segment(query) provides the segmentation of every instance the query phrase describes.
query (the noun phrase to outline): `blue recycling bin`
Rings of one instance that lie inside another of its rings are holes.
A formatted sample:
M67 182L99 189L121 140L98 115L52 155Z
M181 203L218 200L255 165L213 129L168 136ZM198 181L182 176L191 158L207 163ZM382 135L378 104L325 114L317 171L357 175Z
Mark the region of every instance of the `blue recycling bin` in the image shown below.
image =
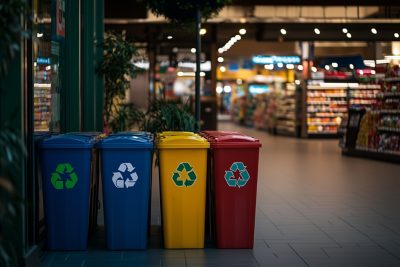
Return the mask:
M34 198L29 196L27 197L36 203L35 210L28 210L28 220L32 222L32 229L34 229L35 237L34 239L37 244L41 240L40 238L44 229L44 218L43 195L42 178L42 174L40 166L41 166L41 161L39 151L39 145L44 139L49 137L52 133L45 131L34 131L34 150L35 156L34 154L35 164L34 168L35 174L35 179L31 182L35 182L32 186L32 190L29 191L33 193ZM31 214L34 214L33 219Z
M97 146L100 151L103 192L104 214L107 249L113 250L147 249L147 238L149 214L151 175L151 171L153 144L153 137L148 134L139 135L131 134L114 134L100 141Z
M92 149L95 143L95 139L91 136L87 136L68 134L62 134L49 137L41 142L39 146L40 150L42 169L44 202L45 222L46 226L47 248L50 250L83 250L87 249L88 230L89 198L89 194L91 175L91 171Z
M94 231L97 226L97 222L99 202L98 198L99 188L99 160L98 153L97 149L92 149L92 160L91 173L92 175L90 185L89 211L89 235L94 232ZM88 131L84 132L70 132L65 135L74 135L91 137L96 138L101 138L101 132L93 131Z

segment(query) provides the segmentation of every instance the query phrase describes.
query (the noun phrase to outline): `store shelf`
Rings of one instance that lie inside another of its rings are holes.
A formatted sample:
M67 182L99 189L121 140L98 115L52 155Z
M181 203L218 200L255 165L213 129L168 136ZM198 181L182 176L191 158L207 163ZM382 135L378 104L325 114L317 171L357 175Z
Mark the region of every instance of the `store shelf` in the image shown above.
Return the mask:
M328 104L333 105L347 105L347 101L308 101L307 105L324 105Z
M339 126L339 124L335 122L308 122L307 124L310 126L317 126L321 125L322 126Z
M390 77L382 79L382 81L389 82L400 82L400 77Z
M400 128L391 127L387 127L381 126L376 128L378 129L378 131L388 132L395 133L400 133Z
M358 147L356 148L343 148L342 152L344 155L356 157L360 157L379 160L392 162L396 163L400 163L400 152L388 151L379 151L375 149L371 149L367 148Z
M383 114L400 114L400 109L384 109L380 110L374 111L374 113Z
M315 94L313 93L309 93L306 95L310 98L319 98L323 97L336 98L346 98L347 96L347 94L329 94L321 93Z
M400 97L400 92L382 92L384 93L380 93L376 96L383 98L390 97Z

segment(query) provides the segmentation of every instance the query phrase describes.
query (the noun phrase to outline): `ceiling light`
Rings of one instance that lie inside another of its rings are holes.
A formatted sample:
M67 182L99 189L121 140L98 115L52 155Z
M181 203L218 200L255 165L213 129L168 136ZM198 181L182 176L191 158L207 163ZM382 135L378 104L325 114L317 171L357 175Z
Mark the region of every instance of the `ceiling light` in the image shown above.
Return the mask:
M240 20L240 23L246 23L247 22L246 18L240 18L239 22Z
M204 35L208 32L207 31L205 28L201 28L199 33L201 34L199 35Z
M205 77L205 72L200 72L200 76L203 77Z
M268 64L264 65L264 68L268 70L273 70L274 69L274 65L272 64Z
M315 34L319 35L320 34L320 30L317 28L314 29Z
M218 53L222 54L224 51L224 49L223 48L219 48L218 51Z
M312 72L317 72L317 68L315 67L313 67L311 68Z
M196 48L191 48L191 53L196 53Z
M221 68L219 68L221 72L225 72L226 71L226 67L222 66L219 67Z
M237 41L240 40L241 40L241 36L240 35L236 35L235 38Z
M359 70L359 74L362 75L364 74L364 71L363 70Z
M349 40L352 36L351 33L347 33L346 35L348 39L349 37Z
M282 35L286 35L287 33L287 31L283 28L281 29L280 30L280 31Z
M347 32L348 34L348 29L347 28L343 28L342 31L342 32L346 34Z
M325 65L325 69L328 70L330 69L329 65Z
M178 72L177 75L179 76L183 76L184 75L183 72Z
M377 32L376 28L371 28L371 32L374 34L377 34Z
M286 68L289 69L294 69L294 64L286 64Z
M338 67L338 63L334 62L332 63L332 67L337 68Z
M216 92L219 94L221 94L223 90L224 89L220 86L217 86L216 88Z
M173 36L169 35L168 37L167 35L167 39L171 40L172 38L173 40Z
M35 35L39 38L43 37L44 34L39 32Z
M300 80L295 80L295 84L298 85L300 85Z
M224 58L222 57L218 57L217 61L221 63L224 62Z
M350 69L354 69L354 65L352 64L350 64L349 67Z
M298 70L301 70L299 71L303 70L303 66L302 65L299 65L297 66Z
M376 74L376 71L375 70L371 70L371 74L374 75Z
M242 35L246 34L246 29L243 28L239 30L239 34Z
M394 36L395 38L399 38L400 37L399 33L395 32L397 33L394 33Z
M279 62L278 64L277 62L277 66L280 68L284 67L283 66L283 63Z

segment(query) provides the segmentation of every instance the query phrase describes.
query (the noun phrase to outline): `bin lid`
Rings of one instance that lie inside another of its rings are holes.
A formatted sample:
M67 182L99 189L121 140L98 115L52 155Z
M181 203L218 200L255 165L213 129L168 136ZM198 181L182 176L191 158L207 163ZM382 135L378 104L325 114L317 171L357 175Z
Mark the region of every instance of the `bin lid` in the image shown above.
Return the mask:
M158 148L172 148L170 149L177 148L209 148L210 146L207 140L204 138L194 133L188 132L176 132L178 133L182 133L182 135L177 134L175 135L171 135L161 136L158 140L158 145L157 143Z
M44 139L40 144L39 146L42 148L55 148L53 149L64 148L66 149L71 148L92 148L96 140L94 137L90 136L80 135L76 135L71 133L69 134L65 134L53 135L48 138Z
M159 137L170 136L190 136L197 135L197 134L193 132L183 131L164 131L158 134Z
M67 135L73 135L82 136L95 137L103 133L94 131L89 131L87 132L69 132L64 134Z
M116 148L121 149L144 148L154 148L152 136L150 135L123 135L113 134L115 135L111 135L104 139L99 142L96 146L97 147L103 149L114 149Z
M252 137L239 134L234 134L230 135L223 135L219 136L211 137L208 139L210 143L212 148L257 148L261 147L261 144L258 139L256 139Z
M153 134L149 132L141 131L120 131L122 132L118 132L110 134L110 136L139 136L151 139L152 141L153 139Z
M207 138L220 136L229 135L242 135L241 133L234 131L224 131L208 130L204 130L206 131L201 131L199 134L204 137Z

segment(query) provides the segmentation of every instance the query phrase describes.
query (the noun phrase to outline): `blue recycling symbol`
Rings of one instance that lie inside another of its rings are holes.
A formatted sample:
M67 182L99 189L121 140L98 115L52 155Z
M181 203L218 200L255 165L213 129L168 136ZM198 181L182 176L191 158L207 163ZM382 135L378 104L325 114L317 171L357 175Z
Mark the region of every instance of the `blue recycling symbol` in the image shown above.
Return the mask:
M250 178L250 175L246 169L246 166L242 163L244 162L233 162L229 171L225 171L225 175L224 177L227 183L230 187L242 187L246 185ZM240 176L238 179L234 179L235 175L234 174L237 170L240 174Z

